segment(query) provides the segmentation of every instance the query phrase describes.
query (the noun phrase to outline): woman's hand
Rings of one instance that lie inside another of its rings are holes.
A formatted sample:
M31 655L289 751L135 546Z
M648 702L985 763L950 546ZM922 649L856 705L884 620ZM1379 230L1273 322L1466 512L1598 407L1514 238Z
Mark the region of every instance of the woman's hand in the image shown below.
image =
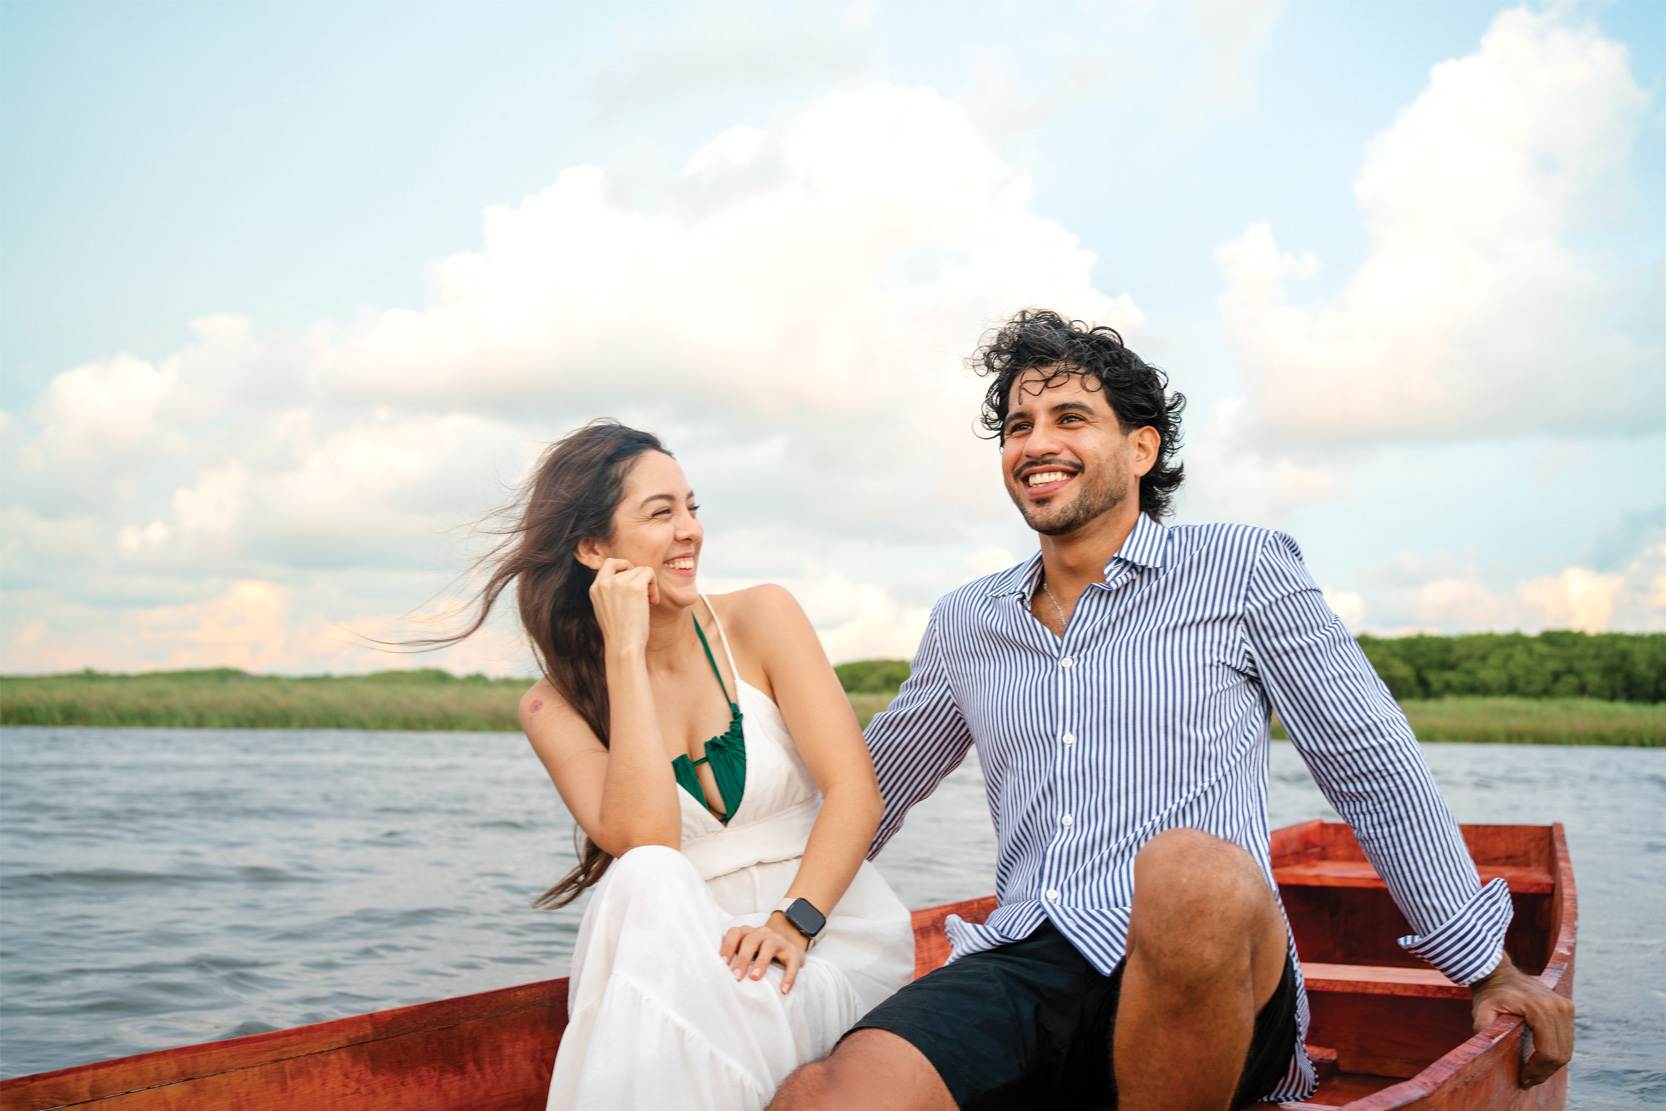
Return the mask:
M733 927L725 935L719 954L729 963L737 981L748 976L754 980L761 980L772 960L781 963L785 969L780 990L784 994L790 990L804 961L807 949L807 940L777 911L765 925L757 927Z
M658 604L659 596L655 573L651 568L634 566L624 559L608 558L598 569L589 593L607 648L618 651L644 651L647 643L650 607Z

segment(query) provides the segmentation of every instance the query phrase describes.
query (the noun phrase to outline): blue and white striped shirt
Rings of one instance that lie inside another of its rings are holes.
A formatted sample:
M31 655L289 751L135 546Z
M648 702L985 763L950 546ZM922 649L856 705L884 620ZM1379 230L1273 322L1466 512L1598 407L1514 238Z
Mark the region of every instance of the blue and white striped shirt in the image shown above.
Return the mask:
M1108 975L1125 953L1137 849L1159 832L1180 826L1203 830L1246 848L1272 885L1267 814L1269 711L1275 709L1327 799L1348 822L1416 934L1399 943L1461 985L1471 983L1496 967L1513 909L1502 879L1482 887L1457 825L1437 790L1405 717L1305 570L1295 542L1282 533L1230 524L1165 528L1143 514L1119 552L1080 598L1061 640L1034 618L1028 606L1041 570L1040 557L957 589L938 601L900 695L866 730L886 807L870 858L901 828L905 815L977 746L998 843L997 908L983 925L950 918L951 959L1022 939L1047 919L1097 968ZM1307 1055L1297 1051L1290 1071L1269 1099L1303 1099L1315 1085ZM1297 1009L1303 1039L1309 1008L1303 992Z

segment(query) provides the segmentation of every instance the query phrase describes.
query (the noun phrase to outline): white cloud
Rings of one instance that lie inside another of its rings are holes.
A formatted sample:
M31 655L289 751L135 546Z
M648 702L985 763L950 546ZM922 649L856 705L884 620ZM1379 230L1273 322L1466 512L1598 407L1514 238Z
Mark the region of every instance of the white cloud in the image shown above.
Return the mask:
M1470 561L1444 555L1430 559L1409 552L1363 574L1364 594L1341 594L1332 606L1342 615L1341 602L1356 614L1343 620L1352 628L1390 635L1418 632L1446 633L1519 630L1528 632L1571 628L1593 633L1607 631L1666 631L1666 544L1644 552L1618 573L1602 573L1579 565L1534 578L1511 581Z
M1527 431L1644 430L1666 425L1666 357L1659 320L1649 313L1650 279L1582 246L1582 233L1612 215L1625 197L1629 150L1647 101L1630 73L1626 49L1591 27L1572 26L1558 13L1501 12L1474 54L1436 66L1423 93L1371 146L1353 187L1369 240L1366 257L1328 304L1293 301L1291 287L1318 270L1318 259L1281 250L1269 225L1259 224L1217 251L1228 286L1221 303L1249 396L1251 425L1270 442L1342 444L1515 435Z
M220 645L230 658L288 670L340 649L338 631L422 603L440 570L457 568L458 536L445 534L500 501L541 443L600 413L659 430L688 466L715 522L707 567L748 564L748 552L722 553L722 537L766 533L776 557L769 576L802 584L813 607L840 611L821 624L832 652L909 655L921 624L919 550L954 574L967 547L1000 543L1010 522L989 446L971 432L982 385L961 364L982 331L1021 305L1042 303L1137 334L1144 318L1127 296L1107 297L1092 286L1093 257L1068 230L1034 212L1028 180L998 159L957 106L928 89L880 85L828 95L799 118L776 127L728 129L688 159L686 174L660 209L624 202L600 168L570 167L544 192L486 212L482 247L433 262L425 305L316 324L296 339L257 335L245 319L223 315L195 321L192 345L154 364L119 356L57 378L26 421L5 420L8 452L74 458L103 501L81 499L77 559L58 567L47 558L56 475L44 465L28 474L29 506L15 509L24 559L7 576L42 593L9 596L7 628L50 626L29 644L7 639L4 667L29 671L66 656L94 619L70 606L92 574L123 607L101 611L107 636L159 660L208 659ZM358 594L334 594L321 576L347 567L427 573L364 579ZM288 630L255 643L230 636L278 621ZM85 638L88 659L115 658Z

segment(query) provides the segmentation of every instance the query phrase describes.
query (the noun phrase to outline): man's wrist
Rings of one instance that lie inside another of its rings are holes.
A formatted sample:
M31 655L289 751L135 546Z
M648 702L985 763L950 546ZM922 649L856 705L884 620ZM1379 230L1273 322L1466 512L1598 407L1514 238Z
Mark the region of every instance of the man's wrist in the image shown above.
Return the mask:
M1501 951L1499 960L1493 969L1469 985L1472 991L1508 978L1519 971L1516 967L1506 951Z

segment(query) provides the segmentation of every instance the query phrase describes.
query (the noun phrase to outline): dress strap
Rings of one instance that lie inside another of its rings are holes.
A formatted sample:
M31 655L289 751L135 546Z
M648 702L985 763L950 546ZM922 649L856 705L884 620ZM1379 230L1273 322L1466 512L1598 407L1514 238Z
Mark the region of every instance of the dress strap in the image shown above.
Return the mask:
M706 604L719 634L722 638L727 658L738 686L740 679L738 668L735 663L730 642L715 609L705 595L701 594L701 598Z
M696 631L714 674L717 678L726 700L731 706L732 710L738 711L738 704L730 697L705 635L697 619L695 625ZM725 645L727 648L727 642L725 637ZM732 658L731 659L731 667L733 667ZM721 633L721 625L718 629Z

